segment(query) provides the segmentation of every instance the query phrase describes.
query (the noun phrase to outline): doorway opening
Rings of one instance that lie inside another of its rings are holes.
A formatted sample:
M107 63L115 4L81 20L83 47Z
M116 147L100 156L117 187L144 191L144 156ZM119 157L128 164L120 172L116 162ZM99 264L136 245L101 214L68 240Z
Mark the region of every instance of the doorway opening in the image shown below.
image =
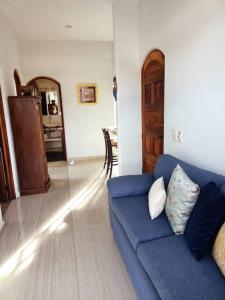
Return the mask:
M155 164L159 156L163 153L164 131L164 81L165 59L165 55L159 50L157 49L150 52L145 61L142 68L142 144L143 166L143 172L153 172Z
M57 161L67 160L65 137L64 124L63 109L62 100L61 87L60 83L56 80L52 78L44 76L40 76L34 78L28 82L27 86L33 86L36 93L40 96L41 100L42 112L42 119L44 131L44 137L45 145L47 160L48 162Z
M3 215L4 214L11 200L16 198L15 193L14 183L11 162L7 133L4 112L3 101L1 91L1 86L0 88L0 202Z

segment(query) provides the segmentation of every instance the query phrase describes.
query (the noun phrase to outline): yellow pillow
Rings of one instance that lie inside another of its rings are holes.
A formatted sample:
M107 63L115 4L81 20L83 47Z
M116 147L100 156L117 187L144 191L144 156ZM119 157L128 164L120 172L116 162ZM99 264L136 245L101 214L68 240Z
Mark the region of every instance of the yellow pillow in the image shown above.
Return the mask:
M219 232L215 241L212 254L216 262L224 276L225 276L225 223L224 223Z

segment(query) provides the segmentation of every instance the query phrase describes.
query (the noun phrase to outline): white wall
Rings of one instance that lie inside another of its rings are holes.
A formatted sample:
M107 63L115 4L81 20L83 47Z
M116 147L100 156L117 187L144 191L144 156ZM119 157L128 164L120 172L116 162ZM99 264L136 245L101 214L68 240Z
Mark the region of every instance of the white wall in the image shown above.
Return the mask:
M118 117L118 131L119 153L119 175L141 173L141 106L139 60L138 12L138 6L137 1L116 1L114 4L113 16L114 14L114 74L116 75L118 83L118 99L117 103Z
M19 44L18 39L12 28L10 24L0 10L0 35L1 39L0 54L0 84L2 93L6 125L7 129L10 152L11 157L13 174L15 186L16 194L17 198L19 195L19 190L17 173L15 157L13 142L8 106L8 102L7 98L10 96L16 95L16 91L15 86L13 73L16 68L21 76L21 64L20 57Z
M186 1L174 0L140 0L140 66L148 53L152 48L159 48L165 53L165 152L173 154L181 158L205 168L225 174L225 161L224 157L225 149L224 129L225 125L225 0L190 0ZM183 143L179 144L173 141L173 129L183 130Z
M112 126L114 122L113 111L112 80L113 75L112 68L112 42L86 42L52 41L21 41L24 76L25 80L27 81L36 76L44 75L52 77L61 83L66 138L67 152L68 158L77 158L104 155L104 142L101 128L104 126ZM97 83L99 92L99 101L97 105L84 105L78 104L76 87L77 83Z
M172 154L197 165L220 173L225 174L225 162L224 158L225 148L224 132L225 122L225 0L191 0L187 1L173 0L143 0L135 1L117 0L114 9L115 49L114 53L115 72L118 77L119 98L118 103L118 122L121 159L121 173L138 173L141 169L141 154L142 148L140 140L141 134L141 97L137 94L141 91L140 74L142 65L148 53L155 48L161 49L165 55L165 135L164 148L166 153ZM178 143L173 140L173 130L181 130L183 134L183 143ZM137 55L139 55L139 61L137 66Z

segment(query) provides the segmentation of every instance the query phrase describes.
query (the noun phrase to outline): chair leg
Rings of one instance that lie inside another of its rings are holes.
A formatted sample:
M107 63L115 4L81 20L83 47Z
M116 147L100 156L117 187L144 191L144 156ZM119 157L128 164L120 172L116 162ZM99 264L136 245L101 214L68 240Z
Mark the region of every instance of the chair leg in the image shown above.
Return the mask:
M105 147L105 159L103 167L104 170L107 164L108 158L108 147L106 137L105 129L103 128L102 127L103 137L104 135Z
M109 178L111 178L112 174L113 164L112 160L110 166L110 171Z
M105 169L106 163L106 155L105 158L103 169Z
M108 175L110 168L111 161L110 160L110 156L108 152L107 165L107 169L106 174Z
M108 157L107 149L106 147L105 158L103 169L105 169L107 163Z
M114 157L112 152L111 151L110 162L110 171L109 178L113 177L112 176L112 172L114 163Z

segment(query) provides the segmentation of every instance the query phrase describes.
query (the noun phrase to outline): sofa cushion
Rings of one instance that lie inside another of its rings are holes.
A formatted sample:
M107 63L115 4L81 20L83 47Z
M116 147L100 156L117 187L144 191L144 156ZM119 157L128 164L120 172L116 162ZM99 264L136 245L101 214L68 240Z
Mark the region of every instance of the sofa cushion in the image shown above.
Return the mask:
M161 299L166 300L225 300L225 279L211 256L212 255L206 255L201 262L197 262L190 252L183 236L177 236L173 236L164 238L153 241L140 244L137 250L138 257L160 295Z
M142 196L129 197L117 198L110 198L110 206L120 223L123 227L132 245L135 250L140 242L157 239L161 237L173 235L172 230L164 213L162 214L156 219L152 221L149 215L148 202L148 195Z
M122 197L139 195L143 195L148 193L151 186L155 180L154 178L154 174L152 173L145 173L147 174L137 175L130 175L115 177L108 180L107 185L110 197Z
M114 214L111 209L109 211L110 215L110 219L114 235L116 241L125 264L127 270L134 287L139 299L144 300L161 300L157 292L148 275L141 265L136 253L131 244L125 233L123 228Z
M154 173L155 179L159 178L159 177L163 176L165 185L167 188L172 173L178 163L183 169L190 178L192 180L200 186L200 188L204 186L209 182L214 181L217 185L219 188L224 182L225 184L225 177L217 174L194 166L183 161L178 159L175 157L171 155L166 154L161 156L160 157L155 166Z

